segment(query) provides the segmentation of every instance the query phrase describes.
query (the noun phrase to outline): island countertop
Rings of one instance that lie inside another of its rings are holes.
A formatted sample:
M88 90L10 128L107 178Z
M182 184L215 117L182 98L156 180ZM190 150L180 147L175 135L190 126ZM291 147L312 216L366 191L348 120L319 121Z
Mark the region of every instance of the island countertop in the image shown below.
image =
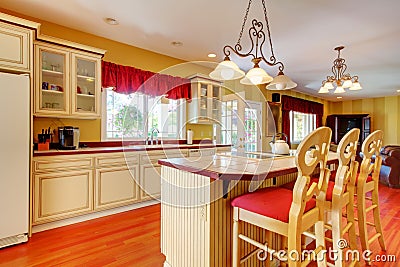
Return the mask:
M296 172L297 168L295 164L295 156L288 156L276 157L265 159L259 159L236 156L215 155L213 156L206 156L198 158L182 158L162 159L158 160L159 164L189 172L206 176L218 180L262 180L291 173ZM337 162L337 157L335 152L329 152L328 157L328 164L332 164Z

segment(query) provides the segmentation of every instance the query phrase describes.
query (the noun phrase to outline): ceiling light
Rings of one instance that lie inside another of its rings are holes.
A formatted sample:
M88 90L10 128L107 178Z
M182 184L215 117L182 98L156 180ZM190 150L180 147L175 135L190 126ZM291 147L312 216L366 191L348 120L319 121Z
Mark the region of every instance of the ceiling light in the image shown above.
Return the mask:
M244 78L239 81L243 84L252 84L256 85L271 82L267 85L267 89L280 90L290 89L298 86L290 78L283 73L284 65L281 61L276 60L273 50L266 7L265 0L261 0L263 8L266 28L266 33L263 31L264 27L263 23L255 19L252 20L251 26L248 31L251 43L251 50L242 53L242 48L241 41L251 4L253 0L249 0L242 25L238 40L234 46L228 45L224 46L223 51L225 56L224 61L219 64L210 74L210 78L221 80L230 80L244 77L244 73L234 62L230 61L231 51L240 57L252 57L252 62L254 63L254 67L248 72ZM278 65L278 76L272 79L259 65L260 61L270 66L274 66ZM264 55L263 48L263 43L269 43L270 55L267 60ZM266 42L266 35L268 38L268 42ZM231 75L225 75L229 72ZM232 67L230 71L227 70Z
M208 57L211 58L215 58L216 56L216 54L215 53L212 53L208 54Z
M340 96L338 96L337 99L342 99L342 97Z
M332 70L333 76L327 76L327 79L323 81L319 93L328 93L330 89L334 89L336 84L335 94L343 93L347 92L343 89L356 90L361 90L362 88L358 80L358 76L351 76L349 73L345 74L347 67L343 58L340 58L340 52L345 46L338 46L334 50L338 51L338 57L333 61L333 65Z
M176 47L180 47L183 46L183 43L179 41L172 41L171 44L172 45Z
M119 23L116 19L110 18L105 18L104 20L107 24L112 25L118 25Z

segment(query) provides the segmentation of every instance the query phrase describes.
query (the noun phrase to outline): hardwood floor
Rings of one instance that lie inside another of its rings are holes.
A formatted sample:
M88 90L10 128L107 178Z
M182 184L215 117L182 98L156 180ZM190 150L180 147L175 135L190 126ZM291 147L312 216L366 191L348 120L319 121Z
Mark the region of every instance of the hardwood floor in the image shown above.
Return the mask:
M32 266L134 266L142 267L151 266L162 266L165 258L160 252L160 204L135 210L59 228L34 234L28 243L0 249L0 266L15 266L19 267ZM387 249L386 254L396 256L397 262L374 263L374 266L396 267L400 265L400 189L391 189L382 185L379 189L380 193L381 215ZM378 243L374 242L372 247L375 255L380 253Z
M164 258L160 251L160 204L151 206L76 224L34 234L28 243L17 245L0 250L0 266L68 266L162 266Z

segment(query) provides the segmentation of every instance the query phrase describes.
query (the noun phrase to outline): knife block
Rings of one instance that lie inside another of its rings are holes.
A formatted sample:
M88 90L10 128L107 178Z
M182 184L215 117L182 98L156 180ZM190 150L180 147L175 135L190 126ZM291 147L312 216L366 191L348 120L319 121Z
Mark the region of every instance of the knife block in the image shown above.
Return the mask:
M47 140L46 143L38 143L38 151L40 151L49 150L50 144L49 140L48 142Z
M49 134L38 134L38 139L39 141L38 146L38 150L41 151L45 150L49 150L50 144L51 135Z

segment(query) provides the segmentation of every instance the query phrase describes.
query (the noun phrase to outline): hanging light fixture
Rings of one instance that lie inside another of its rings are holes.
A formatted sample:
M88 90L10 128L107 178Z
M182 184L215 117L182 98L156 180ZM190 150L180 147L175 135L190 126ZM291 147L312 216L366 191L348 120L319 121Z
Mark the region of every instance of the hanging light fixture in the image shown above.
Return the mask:
M343 58L340 58L340 52L345 46L338 46L334 50L338 51L338 57L334 60L332 70L333 76L327 76L327 79L323 81L319 93L329 93L329 90L334 89L335 94L345 93L346 91L344 89L354 90L358 90L362 89L362 88L358 80L358 76L351 76L349 73L345 74L347 67Z
M253 0L249 0L238 40L234 47L230 45L224 46L223 51L225 56L224 61L218 64L216 68L209 74L210 78L221 80L231 80L243 78L239 81L243 84L252 85L256 85L269 83L266 89L277 90L282 90L294 88L298 85L283 73L284 67L282 62L276 60L273 50L265 0L261 0L263 8L267 34L271 55L268 61L265 57L263 51L263 44L265 43L266 35L264 32L264 26L262 22L255 19L252 20L252 25L248 31L251 43L250 51L242 53L242 49L241 40L252 1ZM241 57L252 57L253 68L248 71L246 75L238 66L237 64L230 60L231 51ZM279 71L277 77L273 78L263 69L260 66L261 61L270 66L278 65Z

